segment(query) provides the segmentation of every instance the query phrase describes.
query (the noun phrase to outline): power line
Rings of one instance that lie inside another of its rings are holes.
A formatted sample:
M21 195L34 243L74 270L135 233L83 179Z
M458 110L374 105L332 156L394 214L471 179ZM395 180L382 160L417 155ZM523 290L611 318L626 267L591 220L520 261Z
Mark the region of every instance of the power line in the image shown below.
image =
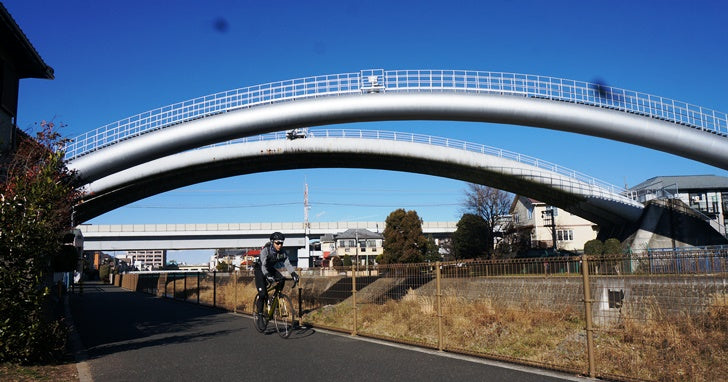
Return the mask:
M300 205L302 202L288 202L286 203L274 203L258 204L236 205L206 206L173 206L151 205L128 206L125 208L144 209L170 209L187 210L210 209L223 209L246 208L274 207L296 205ZM310 202L310 205L323 205L349 207L367 207L371 208L382 207L392 208L405 207L411 208L416 207L437 207L460 206L460 203L428 203L408 204L404 203L388 204L349 203L321 202Z
M313 202L310 204L317 205L329 205L338 206L361 207L428 207L451 206L457 206L462 205L459 203L432 203L410 204L401 203L395 204L374 204L352 203L344 203L322 202Z

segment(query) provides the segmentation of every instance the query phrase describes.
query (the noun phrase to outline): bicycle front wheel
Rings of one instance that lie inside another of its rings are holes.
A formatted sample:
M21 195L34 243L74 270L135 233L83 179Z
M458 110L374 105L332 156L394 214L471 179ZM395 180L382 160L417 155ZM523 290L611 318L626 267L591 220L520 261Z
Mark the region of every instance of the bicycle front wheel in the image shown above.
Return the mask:
M258 309L258 303L260 296L256 294L253 304L253 315L254 325L257 331L262 333L266 330L268 322L267 321L267 315L262 312ZM264 308L265 310L265 304L263 304Z
M279 335L283 338L289 338L293 329L293 321L295 314L291 300L288 296L281 294L279 297L277 306L274 313L274 323Z

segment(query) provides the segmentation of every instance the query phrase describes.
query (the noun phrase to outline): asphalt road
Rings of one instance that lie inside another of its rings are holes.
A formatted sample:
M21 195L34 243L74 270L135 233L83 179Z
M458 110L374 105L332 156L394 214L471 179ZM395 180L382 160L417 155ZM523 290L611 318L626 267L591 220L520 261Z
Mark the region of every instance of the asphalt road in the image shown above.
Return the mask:
M587 380L557 373L481 360L403 346L392 346L385 343L303 327L286 340L273 333L261 334L256 331L250 317L186 303L127 291L118 287L99 284L86 284L82 293L69 296L70 312L81 343L78 354L82 380L107 381L344 381L549 381Z

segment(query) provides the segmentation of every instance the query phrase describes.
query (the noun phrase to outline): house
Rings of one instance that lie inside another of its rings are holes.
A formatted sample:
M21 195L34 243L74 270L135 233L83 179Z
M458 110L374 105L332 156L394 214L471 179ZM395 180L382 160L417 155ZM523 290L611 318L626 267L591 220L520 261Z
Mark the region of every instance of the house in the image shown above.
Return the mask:
M551 206L537 200L517 195L514 199L510 209L515 230L529 236L531 248L552 248L554 236L556 240L556 248L560 250L575 251L582 251L586 242L596 238L598 231L598 226L594 223L564 210Z
M724 177L712 175L689 175L685 176L660 176L651 178L629 189L632 197L641 202L645 203L653 199L678 199L709 218L715 223L723 227L728 226L728 177ZM721 233L725 234L724 228Z
M366 229L349 229L341 233L336 235L336 255L342 257L348 254L352 259L356 257L360 259L360 264L373 264L377 256L383 254L383 234L372 232Z
M341 233L335 234L326 234L320 238L321 252L323 256L323 265L326 266L333 257L342 258L347 255L351 257L354 263L358 257L360 265L374 264L376 257L383 253L383 234L359 228L360 229L349 229Z

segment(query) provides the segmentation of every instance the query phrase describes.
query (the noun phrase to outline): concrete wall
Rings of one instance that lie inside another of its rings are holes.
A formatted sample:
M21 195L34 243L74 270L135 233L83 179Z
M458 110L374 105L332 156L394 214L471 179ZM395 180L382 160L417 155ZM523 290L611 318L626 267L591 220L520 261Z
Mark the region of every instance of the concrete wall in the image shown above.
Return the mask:
M709 276L590 276L593 321L597 324L605 324L627 319L633 319L642 321L662 317L674 317L684 314L700 314L718 299L724 303L728 292L728 275L713 275ZM572 310L582 315L584 311L583 281L581 276L566 277L562 276L498 277L448 278L441 279L442 294L446 296L455 296L469 300L487 300L489 304L520 309L559 311ZM435 277L386 277L368 276L357 278L358 303L382 303L390 299L399 300L413 289L420 296L437 296ZM321 306L339 303L351 297L351 276L307 276L301 279L303 298L308 306ZM163 295L167 277L165 273L152 275L125 274L115 277L115 284L129 290ZM252 282L252 277L242 277L245 282Z

